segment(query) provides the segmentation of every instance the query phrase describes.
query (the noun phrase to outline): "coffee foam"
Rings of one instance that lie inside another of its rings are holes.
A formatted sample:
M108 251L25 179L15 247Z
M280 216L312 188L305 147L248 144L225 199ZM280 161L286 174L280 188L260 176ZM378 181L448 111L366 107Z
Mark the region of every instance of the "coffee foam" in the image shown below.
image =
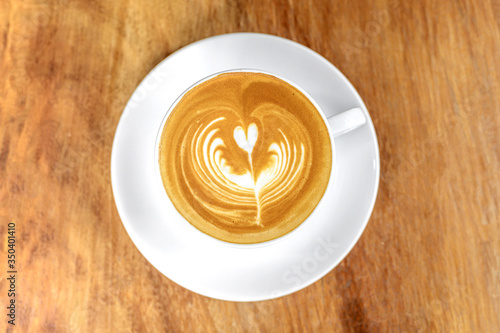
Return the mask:
M161 137L159 158L161 174L166 191L177 210L193 225L205 233L222 240L237 243L258 243L276 238L287 233L295 228L310 215L323 195L328 183L332 161L330 138L325 123L312 103L296 88L281 80L269 75L258 73L229 73L223 74L204 82L187 92L175 107L167 121Z

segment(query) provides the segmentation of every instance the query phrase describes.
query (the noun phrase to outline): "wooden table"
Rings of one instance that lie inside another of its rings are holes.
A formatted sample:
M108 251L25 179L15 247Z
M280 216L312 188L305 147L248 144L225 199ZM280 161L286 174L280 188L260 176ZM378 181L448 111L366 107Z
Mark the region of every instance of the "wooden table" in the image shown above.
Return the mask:
M151 1L5 0L0 2L0 232L1 236L0 327L2 331L35 332L289 332L397 332L500 332L500 4L499 0L427 1L247 1L243 0ZM194 294L170 281L149 264L132 243L121 222L114 203L110 181L110 156L114 132L125 104L142 78L167 55L190 43L209 36L238 31L263 32L285 37L306 45L326 57L348 77L364 99L377 130L381 156L381 184L373 215L362 238L345 260L321 280L300 292L275 300L251 303L222 302ZM9 223L16 223L16 327L7 324L8 289L10 285L7 262Z

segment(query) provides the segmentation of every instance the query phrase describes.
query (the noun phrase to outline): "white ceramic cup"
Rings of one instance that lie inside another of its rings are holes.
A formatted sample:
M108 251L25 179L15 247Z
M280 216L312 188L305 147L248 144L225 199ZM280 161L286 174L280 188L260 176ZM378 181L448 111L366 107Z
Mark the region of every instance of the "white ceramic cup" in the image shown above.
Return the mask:
M167 201L170 200L163 185L160 172L159 155L159 147L163 130L170 114L187 92L202 83L219 75L229 73L248 72L261 73L273 76L289 84L299 90L305 96L306 96L315 107L323 119L329 132L332 152L332 164L327 188L323 196L312 213L296 228L286 234L275 239L259 243L247 244L239 244L222 241L204 233L192 225L187 220L183 219L188 227L188 232L201 234L204 235L206 240L221 243L227 246L242 248L252 248L270 245L283 240L294 234L299 232L304 224L309 221L314 220L316 211L323 205L326 204L323 199L330 190L331 190L334 176L336 159L334 138L349 132L365 124L367 120L363 110L357 107L347 110L341 113L327 118L320 107L310 95L299 86L288 80L275 74L269 72L256 69L233 69L215 73L203 78L192 85L183 92L174 102L170 107L163 118L156 137L154 162L155 168L155 176L156 182Z

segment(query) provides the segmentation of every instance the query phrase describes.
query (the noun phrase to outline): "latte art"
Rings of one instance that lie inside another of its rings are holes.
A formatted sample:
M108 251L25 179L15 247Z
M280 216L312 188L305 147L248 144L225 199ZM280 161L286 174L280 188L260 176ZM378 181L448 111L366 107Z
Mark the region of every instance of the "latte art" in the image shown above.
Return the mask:
M272 76L258 73L231 73L221 75L200 84L188 92L175 107L168 119L162 134L160 146L160 169L165 188L176 209L192 224L203 232L226 241L240 243L256 243L276 238L294 229L313 211L326 189L331 169L331 149L328 132L322 118L309 100L294 87Z
M205 196L215 195L217 201L208 202L204 200L199 201L207 210L219 216L219 221L231 224L236 220L241 224L256 225L262 226L261 219L262 212L268 206L279 202L294 189L294 185L300 180L300 176L307 177L308 171L304 162L304 143L295 142L297 138L288 139L280 128L277 132L273 141L261 139L269 142L256 146L259 131L256 123L251 123L246 130L239 124L233 131L233 138L229 137L227 129L235 122L229 114L227 117L219 117L205 125L195 129L194 139L191 143L191 148L186 157L193 162L183 165L183 174L186 178L190 192L198 199L204 197L196 194L203 190ZM251 156L255 147L255 159ZM226 209L229 203L232 209ZM262 116L267 114L262 110ZM287 128L288 133L293 129Z

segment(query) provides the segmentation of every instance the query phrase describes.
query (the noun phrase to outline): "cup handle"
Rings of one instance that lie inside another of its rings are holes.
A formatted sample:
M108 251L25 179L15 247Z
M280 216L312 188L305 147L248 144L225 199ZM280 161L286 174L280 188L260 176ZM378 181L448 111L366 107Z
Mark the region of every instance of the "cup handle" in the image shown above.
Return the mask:
M340 136L365 124L367 120L365 116L363 111L359 108L354 108L328 118L329 123L334 137Z

